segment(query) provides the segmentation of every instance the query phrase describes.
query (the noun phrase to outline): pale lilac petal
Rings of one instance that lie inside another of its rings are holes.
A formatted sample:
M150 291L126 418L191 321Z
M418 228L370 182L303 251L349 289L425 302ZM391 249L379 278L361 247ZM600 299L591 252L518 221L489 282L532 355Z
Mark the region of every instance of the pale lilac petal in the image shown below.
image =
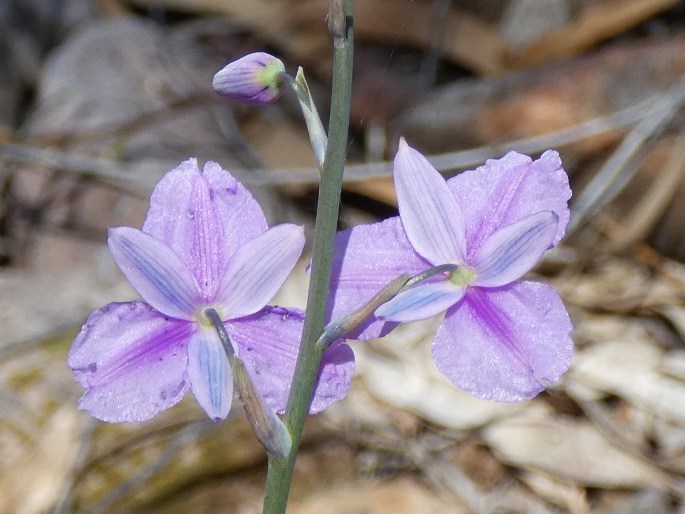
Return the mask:
M228 358L215 330L212 328L202 327L192 335L188 344L188 363L187 372L194 395L202 408L212 421L220 421L227 417L233 398L233 378L229 363Z
M186 371L187 360L186 345L193 326L187 322L168 318L140 302L110 304L90 315L73 344L68 355L68 364L85 391L79 402L79 408L88 411L93 417L110 422L124 422L145 421L180 401L189 387Z
M177 255L165 245L149 235L131 227L117 227L109 230L108 244L114 259L131 284L145 301L162 313L175 318L190 320L194 319L194 310L201 302L200 293L192 275Z
M404 273L417 274L432 266L416 253L408 240L398 217L393 217L382 222L368 225L360 225L337 234L334 251L331 290L327 313L327 322L335 321L355 310L373 297L376 293L393 280ZM388 333L397 323L372 319L350 334L349 338L366 339L378 337Z
M518 279L531 269L540 259L553 242L557 229L558 219L556 215L548 210L527 217L494 233L479 249L472 259L471 264L479 273L473 285L488 287L499 287L510 283Z
M471 288L460 303L449 309L433 343L433 355L439 369L456 385L465 391L480 398L507 402L519 402L533 397L549 385L555 383L570 365L573 344L570 338L572 326L565 308L556 291L545 284L533 282L522 282L500 289Z
M216 301L224 308L223 319L242 317L258 311L271 299L282 286L300 257L305 243L304 229L300 225L282 224L270 229L251 241L245 244L231 257L221 284Z
M462 210L466 231L466 237L469 257L476 253L480 246L495 232L501 228L512 224L534 213L545 211L553 211L559 219L556 235L553 241L554 246L563 237L569 217L568 201L571 196L567 175L562 167L558 152L546 151L538 160L533 161L527 156L512 151L498 160L488 160L486 164L474 170L463 172L447 182Z
M435 265L450 263L464 263L466 254L464 221L460 207L444 179L430 164L422 154L408 146L402 138L394 163L394 178L402 224L413 247L423 257Z
M248 317L229 321L225 323L229 335L245 364L255 385L269 406L278 412L283 412L286 406L300 343L303 321L303 311L273 307L266 307L265 309ZM349 389L351 377L354 371L354 356L349 346L340 343L327 350L324 356L310 411L313 414L322 410L332 403L343 398Z
M157 185L152 193L148 215L142 230L166 244L176 252L194 275L206 300L212 300L230 256L240 247L266 230L267 226L263 212L248 190L229 173L213 162L207 162L200 173L196 159L190 159L166 174Z
M377 309L375 314L378 318L391 321L406 322L426 319L443 312L456 303L464 296L465 286L458 286L448 280L444 280L439 282L420 284L400 293L394 298Z

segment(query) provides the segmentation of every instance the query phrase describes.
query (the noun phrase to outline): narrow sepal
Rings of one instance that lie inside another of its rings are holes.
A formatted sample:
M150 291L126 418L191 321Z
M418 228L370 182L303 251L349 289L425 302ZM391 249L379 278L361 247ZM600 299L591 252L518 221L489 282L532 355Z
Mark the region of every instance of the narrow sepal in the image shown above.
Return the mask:
M131 227L118 227L109 230L108 244L111 252L120 269L143 299L160 312L175 318L189 320L193 319L195 309L201 302L199 290L192 275L186 266L174 252L161 242L149 235Z
M434 265L453 263L461 264L465 262L466 254L465 227L460 207L442 176L430 164L425 157L402 140L394 162L394 176L401 220L407 236L415 250Z
M199 404L213 421L221 421L227 417L232 402L233 392L233 379L227 356L215 331L209 328L201 327L192 335L188 345L188 374L193 392Z
M459 301L464 295L465 287L456 285L448 280L444 280L439 282L420 284L401 292L391 300L378 308L375 313L378 318L391 321L406 322L424 319L440 314Z
M217 301L225 310L224 319L236 318L252 314L262 309L281 287L299 259L305 243L303 227L289 224L281 224L270 229L243 246L233 254L221 283Z
M472 285L495 287L506 285L518 279L531 269L540 259L544 253L552 244L557 230L558 218L553 212L547 211L530 215L523 219L496 232L483 244L472 258L471 262L478 274Z

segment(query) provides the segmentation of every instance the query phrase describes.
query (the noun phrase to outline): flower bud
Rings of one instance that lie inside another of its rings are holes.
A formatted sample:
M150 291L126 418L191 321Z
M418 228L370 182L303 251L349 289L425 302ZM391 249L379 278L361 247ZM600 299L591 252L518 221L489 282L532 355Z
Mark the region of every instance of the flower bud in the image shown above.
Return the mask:
M266 104L274 102L280 95L280 88L282 81L279 75L285 71L285 67L282 61L272 55L262 52L257 52L245 56L228 64L213 77L213 88L217 93L230 99L250 104Z

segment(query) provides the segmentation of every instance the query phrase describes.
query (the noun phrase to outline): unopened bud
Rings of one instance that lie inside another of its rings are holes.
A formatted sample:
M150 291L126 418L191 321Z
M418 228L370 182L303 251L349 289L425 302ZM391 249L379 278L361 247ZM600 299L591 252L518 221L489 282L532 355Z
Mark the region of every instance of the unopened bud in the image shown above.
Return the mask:
M245 56L228 64L213 77L213 88L217 93L230 99L250 104L266 104L274 102L280 95L280 88L282 81L280 74L285 73L285 67L282 61L272 55L262 52L257 52Z

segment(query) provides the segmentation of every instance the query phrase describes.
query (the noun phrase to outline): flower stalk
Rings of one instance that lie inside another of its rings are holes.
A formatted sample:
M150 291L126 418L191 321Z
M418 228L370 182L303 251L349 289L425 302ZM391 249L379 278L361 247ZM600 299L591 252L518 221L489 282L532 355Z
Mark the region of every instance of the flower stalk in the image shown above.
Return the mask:
M344 162L346 154L351 98L353 43L352 0L343 2L332 1L329 19L336 18L331 23L337 28L334 36L333 59L332 97L327 146L323 164L314 234L311 276L303 335L284 421L292 439L292 447L287 457L279 458L270 454L263 514L281 514L285 512L294 465L323 351L316 343L324 329L325 311L331 278L332 252L337 223Z

